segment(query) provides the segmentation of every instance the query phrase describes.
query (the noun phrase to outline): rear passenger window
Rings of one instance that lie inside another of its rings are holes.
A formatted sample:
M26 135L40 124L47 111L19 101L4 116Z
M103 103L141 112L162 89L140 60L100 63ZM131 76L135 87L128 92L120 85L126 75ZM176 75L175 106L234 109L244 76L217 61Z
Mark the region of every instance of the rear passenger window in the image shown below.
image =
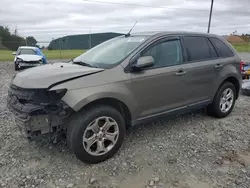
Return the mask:
M184 43L185 45L188 58L188 61L194 61L210 59L213 57L212 53L215 53L213 52L212 51L215 50L210 48L207 39L204 37L184 37ZM210 52L211 51L211 54Z
M216 38L210 38L211 41L215 47L218 52L220 57L230 57L234 56L233 52L229 49L229 47L220 40Z

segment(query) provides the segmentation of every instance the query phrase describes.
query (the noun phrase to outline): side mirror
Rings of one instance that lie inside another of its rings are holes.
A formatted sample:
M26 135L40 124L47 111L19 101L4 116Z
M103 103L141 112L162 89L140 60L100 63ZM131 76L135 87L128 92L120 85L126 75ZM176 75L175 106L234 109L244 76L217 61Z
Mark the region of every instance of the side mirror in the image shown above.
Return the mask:
M133 65L133 68L138 69L140 69L153 66L155 61L154 62L154 58L151 56L143 56L145 57L140 57L137 61L137 63Z
M11 54L15 56L16 54L16 52L14 52Z

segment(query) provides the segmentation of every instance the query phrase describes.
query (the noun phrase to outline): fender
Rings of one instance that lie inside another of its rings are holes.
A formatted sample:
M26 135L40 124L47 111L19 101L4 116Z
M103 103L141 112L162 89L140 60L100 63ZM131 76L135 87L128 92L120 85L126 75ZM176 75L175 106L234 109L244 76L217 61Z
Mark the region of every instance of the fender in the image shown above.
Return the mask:
M137 109L138 105L136 101L133 97L127 97L133 95L129 94L129 90L125 87L118 87L112 84L108 85L103 85L92 87L84 88L73 90L68 90L67 92L62 99L65 103L71 107L76 112L80 110L85 106L90 103L99 99L109 98L118 100L125 104L128 108L131 113L131 114L135 114L133 111Z
M226 66L225 64L218 74L218 78L220 79L217 83L216 91L214 91L214 96L221 85L226 79L230 78L234 78L238 81L240 89L239 87L239 91L241 88L242 81L240 72L241 71L237 70L237 66L235 66L231 64L227 64Z

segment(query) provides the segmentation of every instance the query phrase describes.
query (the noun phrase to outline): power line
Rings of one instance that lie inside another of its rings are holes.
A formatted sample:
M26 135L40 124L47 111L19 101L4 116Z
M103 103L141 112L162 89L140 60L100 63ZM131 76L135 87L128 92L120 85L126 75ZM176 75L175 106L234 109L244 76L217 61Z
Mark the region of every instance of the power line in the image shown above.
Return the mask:
M94 3L106 4L121 5L127 6L142 7L151 8L155 8L170 9L175 10L192 11L200 11L204 12L205 10L206 12L209 10L201 9L187 9L174 7L160 6L149 5L139 4L123 3L107 1L93 0L82 0L82 1ZM216 12L222 12L227 13L225 12L236 13L249 13L250 15L250 11L228 11L216 10Z

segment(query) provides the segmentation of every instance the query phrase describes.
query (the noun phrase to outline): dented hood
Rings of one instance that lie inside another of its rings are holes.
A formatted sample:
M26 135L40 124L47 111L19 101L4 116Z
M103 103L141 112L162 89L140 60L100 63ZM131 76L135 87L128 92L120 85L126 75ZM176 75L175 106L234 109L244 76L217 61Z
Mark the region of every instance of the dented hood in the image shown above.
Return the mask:
M18 55L17 58L22 59L24 61L38 61L42 59L42 56L38 55L32 55L25 54L21 55Z
M18 73L14 76L12 80L12 84L22 88L47 88L58 83L76 78L99 72L104 70L104 69L88 67L69 63L56 63L54 64L48 64L37 67L27 69Z

